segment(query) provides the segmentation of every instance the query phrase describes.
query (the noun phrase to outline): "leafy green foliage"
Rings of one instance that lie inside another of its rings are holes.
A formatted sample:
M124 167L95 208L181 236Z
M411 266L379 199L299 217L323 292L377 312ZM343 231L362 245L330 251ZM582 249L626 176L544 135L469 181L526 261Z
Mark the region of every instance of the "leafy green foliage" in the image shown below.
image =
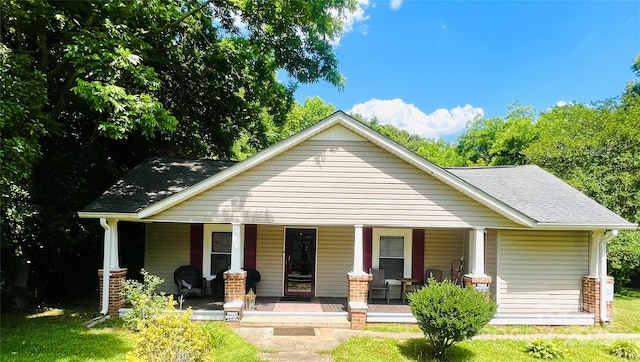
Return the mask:
M131 304L131 309L123 318L126 324L133 330L143 330L153 324L155 324L156 317L168 308L174 309L175 302L171 296L165 296L164 293L156 294L155 290L163 282L163 278L143 272L144 279L143 283L133 280L126 280L123 284L123 289L122 293L125 298L125 302Z
M191 321L191 309L181 312L174 311L172 300L165 305L165 309L154 317L152 323L147 323L136 335L133 349L127 355L127 361L134 362L147 362L182 361L186 362L213 361L211 350L212 341L210 337L204 330L202 326Z
M535 358L542 359L554 359L563 357L563 352L556 344L551 341L540 339L535 339L527 344L526 348L527 352Z
M528 163L523 151L530 143L538 138L538 133L534 124L535 112L530 106L521 106L518 102L509 106L509 112L505 118L478 119L468 123L466 131L457 138L457 150L467 161L470 166L518 165Z
M413 314L416 318L421 329L430 342L438 359L444 358L447 349L455 343L472 338L485 325L492 319L496 311L496 304L487 298L486 294L478 292L471 288L461 288L450 281L445 281L441 283L431 283L420 290L409 295L409 304Z
M155 289L162 283L163 279L143 271L144 283L128 279L123 286L123 294L127 302L131 304L131 310L122 318L131 329L137 330L134 347L127 355L127 360L132 362L143 361L201 361L212 360L210 349L214 340L216 348L221 342L222 335L212 339L200 325L191 322L191 308L184 312L175 311L175 302L172 297L154 293Z
M631 340L617 340L612 346L610 350L611 354L618 357L628 359L640 359L640 348L636 343Z
M2 190L2 263L3 292L11 290L11 298L2 297L3 307L11 304L24 306L28 278L33 294L50 299L77 298L80 292L91 293L95 288L95 270L99 267L100 247L96 242L102 232L96 222L78 221L77 213L129 169L162 150L199 158L231 158L234 142L244 134L250 135L252 148L260 149L267 144L266 124L282 125L293 103L293 92L297 83L325 81L340 88L345 80L337 69L338 62L330 41L341 33L340 15L355 6L355 0L263 2L195 0L167 1L160 0L136 1L113 0L93 2L29 1L7 0L0 2L0 53L2 77L0 105ZM278 81L277 73L283 70L291 83ZM73 274L75 278L58 278Z

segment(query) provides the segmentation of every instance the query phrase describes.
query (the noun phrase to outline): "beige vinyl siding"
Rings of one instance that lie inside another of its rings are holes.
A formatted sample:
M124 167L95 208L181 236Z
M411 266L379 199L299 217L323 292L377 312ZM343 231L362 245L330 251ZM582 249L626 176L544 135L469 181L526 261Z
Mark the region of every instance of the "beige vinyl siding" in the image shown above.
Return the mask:
M588 256L589 236L587 232L553 231L516 231L500 230L498 237L499 253L498 268L499 284L498 297L499 307L498 312L504 313L569 312L581 311L581 277L588 274Z
M256 268L261 274L261 280L257 287L257 295L262 296L282 296L283 280L283 258L284 236L284 227L279 225L257 225L257 232L256 259Z
M164 282L159 286L158 291L174 294L177 293L177 288L173 280L173 273L178 266L190 264L190 224L169 224L155 223L146 225L145 256L144 268L149 273L163 278Z
M443 270L443 278L451 279L451 260L459 260L462 256L466 254L465 246L466 232L464 229L427 229L425 232L425 249L424 266L425 270L430 268Z
M485 269L486 267L485 273L492 277L492 282L490 286L490 291L492 298L496 298L497 282L497 237L498 231L493 229L489 229L486 234L485 253Z
M224 223L233 222L264 224L297 225L348 225L361 224L406 227L467 227L477 225L489 227L515 227L515 224L415 167L369 142L342 140L309 140L210 189L150 218L151 220L189 222Z
M347 297L347 273L352 270L353 264L353 253L354 231L354 227L319 227L318 232L317 261L316 296L323 297Z

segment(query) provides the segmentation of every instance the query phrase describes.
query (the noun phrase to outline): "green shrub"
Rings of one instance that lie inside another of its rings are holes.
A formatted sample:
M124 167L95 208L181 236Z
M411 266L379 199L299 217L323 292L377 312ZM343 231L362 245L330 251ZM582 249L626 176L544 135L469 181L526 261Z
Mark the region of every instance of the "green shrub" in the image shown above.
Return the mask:
M618 357L629 359L640 359L640 349L637 344L630 340L620 340L615 342L611 348L610 353Z
M429 340L434 350L434 357L438 359L444 358L446 350L455 343L468 339L477 334L479 330L491 320L496 311L495 303L487 299L487 295L476 291L470 288L460 288L448 280L441 283L431 283L419 291L409 294L409 304L421 330Z
M554 359L562 357L563 351L552 342L541 339L536 339L527 344L526 348L529 353L534 357L540 359Z
M212 342L210 336L204 330L202 326L191 321L191 309L181 312L175 310L173 301L169 301L166 305L164 310L155 316L152 323L149 323L136 334L134 347L127 355L127 361L132 362L153 361L163 362L167 361L186 362L208 361L213 360L210 348Z
M140 283L134 280L126 280L123 285L123 294L126 303L130 303L131 307L129 312L122 317L128 327L134 330L139 330L145 327L147 323L157 315L170 303L174 303L171 296L165 296L164 293L156 294L155 289L163 282L162 278L148 273L143 270L141 272L144 277L144 283Z

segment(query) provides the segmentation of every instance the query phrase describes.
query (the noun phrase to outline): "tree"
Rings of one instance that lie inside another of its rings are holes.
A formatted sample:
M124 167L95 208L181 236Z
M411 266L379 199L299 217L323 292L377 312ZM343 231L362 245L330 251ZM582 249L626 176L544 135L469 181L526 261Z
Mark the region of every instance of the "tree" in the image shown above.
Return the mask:
M509 106L509 113L503 118L478 119L470 122L465 131L456 141L458 151L461 156L468 160L468 165L473 166L519 165L528 163L526 157L522 152L528 145L538 137L535 125L535 110L529 106L522 106L517 102Z
M23 279L26 269L21 269L21 278L8 275L15 260L28 261L40 284L61 295L75 296L68 283L59 283L60 275L87 275L74 269L78 263L95 274L100 253L96 240L100 232L95 223L84 223L77 220L76 212L97 196L129 168L163 148L191 157L229 158L235 141L244 131L251 134L257 148L267 143L264 123L283 124L293 101L292 95L297 83L325 81L340 88L344 80L337 68L337 58L329 42L341 33L341 14L355 6L354 0L310 1L218 1L214 0L65 2L8 0L0 3L0 36L3 80L2 157L3 176L2 231L3 240L2 265L3 282L10 284ZM285 71L292 83L285 84L277 79L276 71ZM17 185L19 189L5 189L5 185Z

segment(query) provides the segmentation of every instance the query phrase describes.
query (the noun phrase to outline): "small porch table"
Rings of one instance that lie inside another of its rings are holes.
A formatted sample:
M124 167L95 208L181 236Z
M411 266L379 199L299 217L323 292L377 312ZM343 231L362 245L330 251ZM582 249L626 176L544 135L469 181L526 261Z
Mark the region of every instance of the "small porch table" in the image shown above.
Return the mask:
M406 298L407 286L417 282L419 281L418 279L408 278L397 278L395 279L401 283L401 298L403 303L405 303Z

